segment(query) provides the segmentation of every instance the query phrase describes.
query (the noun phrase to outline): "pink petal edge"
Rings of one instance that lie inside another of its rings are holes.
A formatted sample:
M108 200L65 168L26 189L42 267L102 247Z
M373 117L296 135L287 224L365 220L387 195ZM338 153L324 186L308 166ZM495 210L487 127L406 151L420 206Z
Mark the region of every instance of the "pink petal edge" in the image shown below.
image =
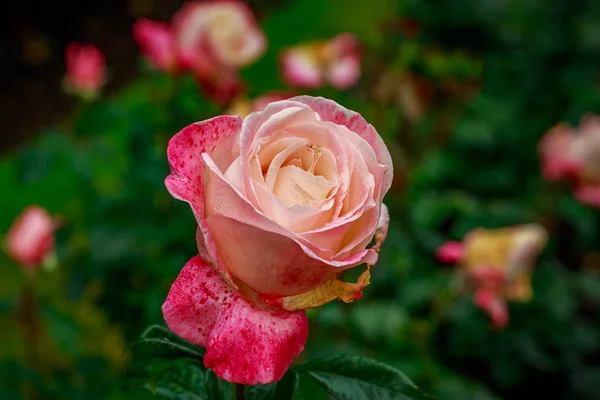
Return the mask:
M228 145L218 147L231 150L237 133L241 126L241 118L234 116L220 116L205 121L189 125L173 136L169 142L167 151L171 173L164 182L168 190L175 198L189 203L199 226L197 237L199 251L203 256L207 255L209 259L216 263L216 268L227 277L227 268L221 260L216 245L204 218L205 201L204 200L205 172L206 165L201 154L206 153L211 154L217 145L224 143ZM231 155L222 152L215 158L226 158Z
M281 310L270 310L260 309L250 303L236 291L229 286L212 268L197 255L186 264L173 284L165 302L162 307L163 315L169 329L182 338L207 349L203 364L208 368L212 368L219 377L230 382L248 385L265 384L277 381L281 378L295 357L303 350L308 334L308 320L304 311L289 312Z

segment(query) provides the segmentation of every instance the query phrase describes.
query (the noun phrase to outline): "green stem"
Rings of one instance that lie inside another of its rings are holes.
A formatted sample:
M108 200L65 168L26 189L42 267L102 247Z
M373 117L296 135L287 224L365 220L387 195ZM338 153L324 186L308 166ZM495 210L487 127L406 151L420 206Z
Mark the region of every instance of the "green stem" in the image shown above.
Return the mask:
M238 400L245 400L245 385L239 384L235 384L235 399Z
M38 343L39 331L37 309L35 294L35 273L32 271L26 271L34 273L27 274L25 283L21 294L18 311L19 315L19 319L22 326L23 332L25 351L25 358L28 365L33 371L37 370L38 356ZM36 399L37 395L31 385L26 384L23 389L26 394L26 398Z

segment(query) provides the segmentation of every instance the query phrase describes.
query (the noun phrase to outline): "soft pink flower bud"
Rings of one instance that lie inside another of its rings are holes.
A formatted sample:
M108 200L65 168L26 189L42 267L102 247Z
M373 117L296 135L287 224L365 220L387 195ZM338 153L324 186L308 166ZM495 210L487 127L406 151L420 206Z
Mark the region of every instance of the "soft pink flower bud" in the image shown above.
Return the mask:
M454 241L449 241L440 246L436 251L436 258L440 261L446 263L456 263L462 260L464 248L463 243Z
M48 213L42 208L38 206L29 206L16 219L8 232L7 241L8 250L10 255L23 266L27 268L36 268L40 266L47 257L51 255L54 249L54 227L52 219Z
M66 57L66 73L64 81L66 91L80 95L81 97L90 99L96 97L102 87L106 81L106 71L105 58L102 52L93 44L88 44L72 43L68 45L65 53Z
M172 73L176 71L178 67L177 62L177 55L174 34L168 24L156 22L145 18L140 18L134 23L133 30L133 36L144 55L155 68Z

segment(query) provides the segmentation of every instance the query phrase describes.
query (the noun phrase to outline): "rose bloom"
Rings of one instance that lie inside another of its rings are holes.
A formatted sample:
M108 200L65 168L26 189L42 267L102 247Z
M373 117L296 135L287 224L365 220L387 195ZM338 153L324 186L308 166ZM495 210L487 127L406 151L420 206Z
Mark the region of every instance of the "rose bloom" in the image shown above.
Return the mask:
M32 269L41 266L45 259L53 253L54 249L54 224L52 219L45 209L38 206L29 206L21 213L13 223L7 235L7 246L9 254L24 267Z
M466 235L462 243L456 242L448 242L439 248L436 255L438 259L444 262L460 262L461 268L459 278L466 283L466 288L475 292L475 303L481 308L488 313L492 320L492 325L498 329L504 327L508 322L508 313L506 301L525 302L530 301L532 296L531 275L537 257L546 244L547 240L547 233L544 228L536 224L531 224L499 229L474 229Z
M327 99L301 96L268 104L262 111L254 112L243 119L237 116L221 116L186 127L171 139L167 151L172 174L166 179L166 186L173 196L189 203L198 223L197 240L200 255L189 261L173 285L163 307L163 314L169 328L179 336L207 349L204 364L225 380L249 385L269 383L280 379L292 361L302 350L308 334L308 322L304 309L319 306L337 298L349 302L361 297L363 287L369 283L369 270L364 271L355 285L338 280L341 271L363 264L373 265L377 260L379 247L385 238L389 217L382 199L392 183L392 165L390 155L378 132L359 115Z
M140 18L134 23L133 30L133 36L138 45L149 62L156 68L160 70L173 73L177 71L178 67L178 59L174 35L169 25L164 23L157 22L144 18Z
M106 64L104 55L94 44L88 44L72 43L67 46L65 54L66 58L66 72L64 80L64 87L67 92L76 94L86 99L91 99L95 98L106 81Z
M295 96L294 94L283 92L270 92L251 100L242 96L234 99L227 113L230 115L237 115L244 118L252 112L260 111L266 107L269 103L281 100L285 100Z
M258 60L265 52L267 43L265 35L258 25L250 8L242 1L229 0L200 2L196 1L187 2L175 16L173 22L176 45L180 62L183 68L191 69L196 75L203 88L213 97L221 100L230 98L239 92L241 88L237 70Z
M600 117L591 114L583 117L578 129L573 128L566 124L560 124L551 129L540 141L539 150L542 168L542 174L547 181L555 181L568 177L574 185L574 195L580 202L600 208Z
M304 88L318 88L327 83L338 89L346 89L355 85L360 77L360 50L356 36L346 33L337 36L329 41L319 41L286 49L282 54L281 59L283 77L286 82L292 86Z

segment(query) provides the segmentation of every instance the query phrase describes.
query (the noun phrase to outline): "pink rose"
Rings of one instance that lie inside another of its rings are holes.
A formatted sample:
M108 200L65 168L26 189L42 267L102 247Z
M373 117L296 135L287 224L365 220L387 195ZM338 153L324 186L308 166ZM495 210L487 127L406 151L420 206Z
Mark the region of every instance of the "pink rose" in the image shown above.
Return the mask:
M258 25L250 8L244 2L235 0L221 0L223 1L187 2L175 16L173 20L176 44L181 64L185 68L191 69L196 75L202 85L216 98L227 98L238 93L241 87L237 73L237 69L257 61L264 53L266 49L266 37Z
M174 35L169 25L144 18L140 18L134 23L133 30L133 35L135 40L150 63L157 69L173 73L178 69L178 61Z
M175 282L163 307L163 314L170 329L183 338L207 348L205 364L226 380L246 384L268 383L280 379L292 360L302 351L307 334L307 319L303 309L318 306L337 298L347 302L360 298L363 287L369 283L369 271L365 271L355 285L337 280L342 271L365 263L371 265L377 261L379 247L385 238L389 216L381 200L392 183L392 166L390 154L380 136L360 115L326 99L302 96L268 104L262 111L252 113L243 120L236 116L222 116L188 126L169 141L168 155L172 173L166 180L166 186L173 196L189 203L198 223L197 241L200 255L189 262ZM374 237L375 246L367 247Z
M13 223L7 235L7 246L10 255L24 267L29 268L36 268L40 266L48 256L50 256L54 249L54 226L53 221L47 211L38 206L29 206L21 213Z
M86 44L72 43L67 46L66 53L66 74L64 80L65 91L77 94L84 98L90 99L96 97L98 93L106 81L106 65L103 53L94 44Z
M329 41L311 43L290 48L284 51L281 58L283 76L286 82L292 86L304 88L317 88L327 83L338 89L346 89L355 85L360 77L360 51L357 39L354 35L346 33L337 36Z
M542 175L549 181L554 181L564 178L569 178L574 186L574 195L580 202L600 208L600 117L593 115L587 115L582 118L579 128L575 129L566 124L560 124L551 129L540 141L539 147L542 169Z

